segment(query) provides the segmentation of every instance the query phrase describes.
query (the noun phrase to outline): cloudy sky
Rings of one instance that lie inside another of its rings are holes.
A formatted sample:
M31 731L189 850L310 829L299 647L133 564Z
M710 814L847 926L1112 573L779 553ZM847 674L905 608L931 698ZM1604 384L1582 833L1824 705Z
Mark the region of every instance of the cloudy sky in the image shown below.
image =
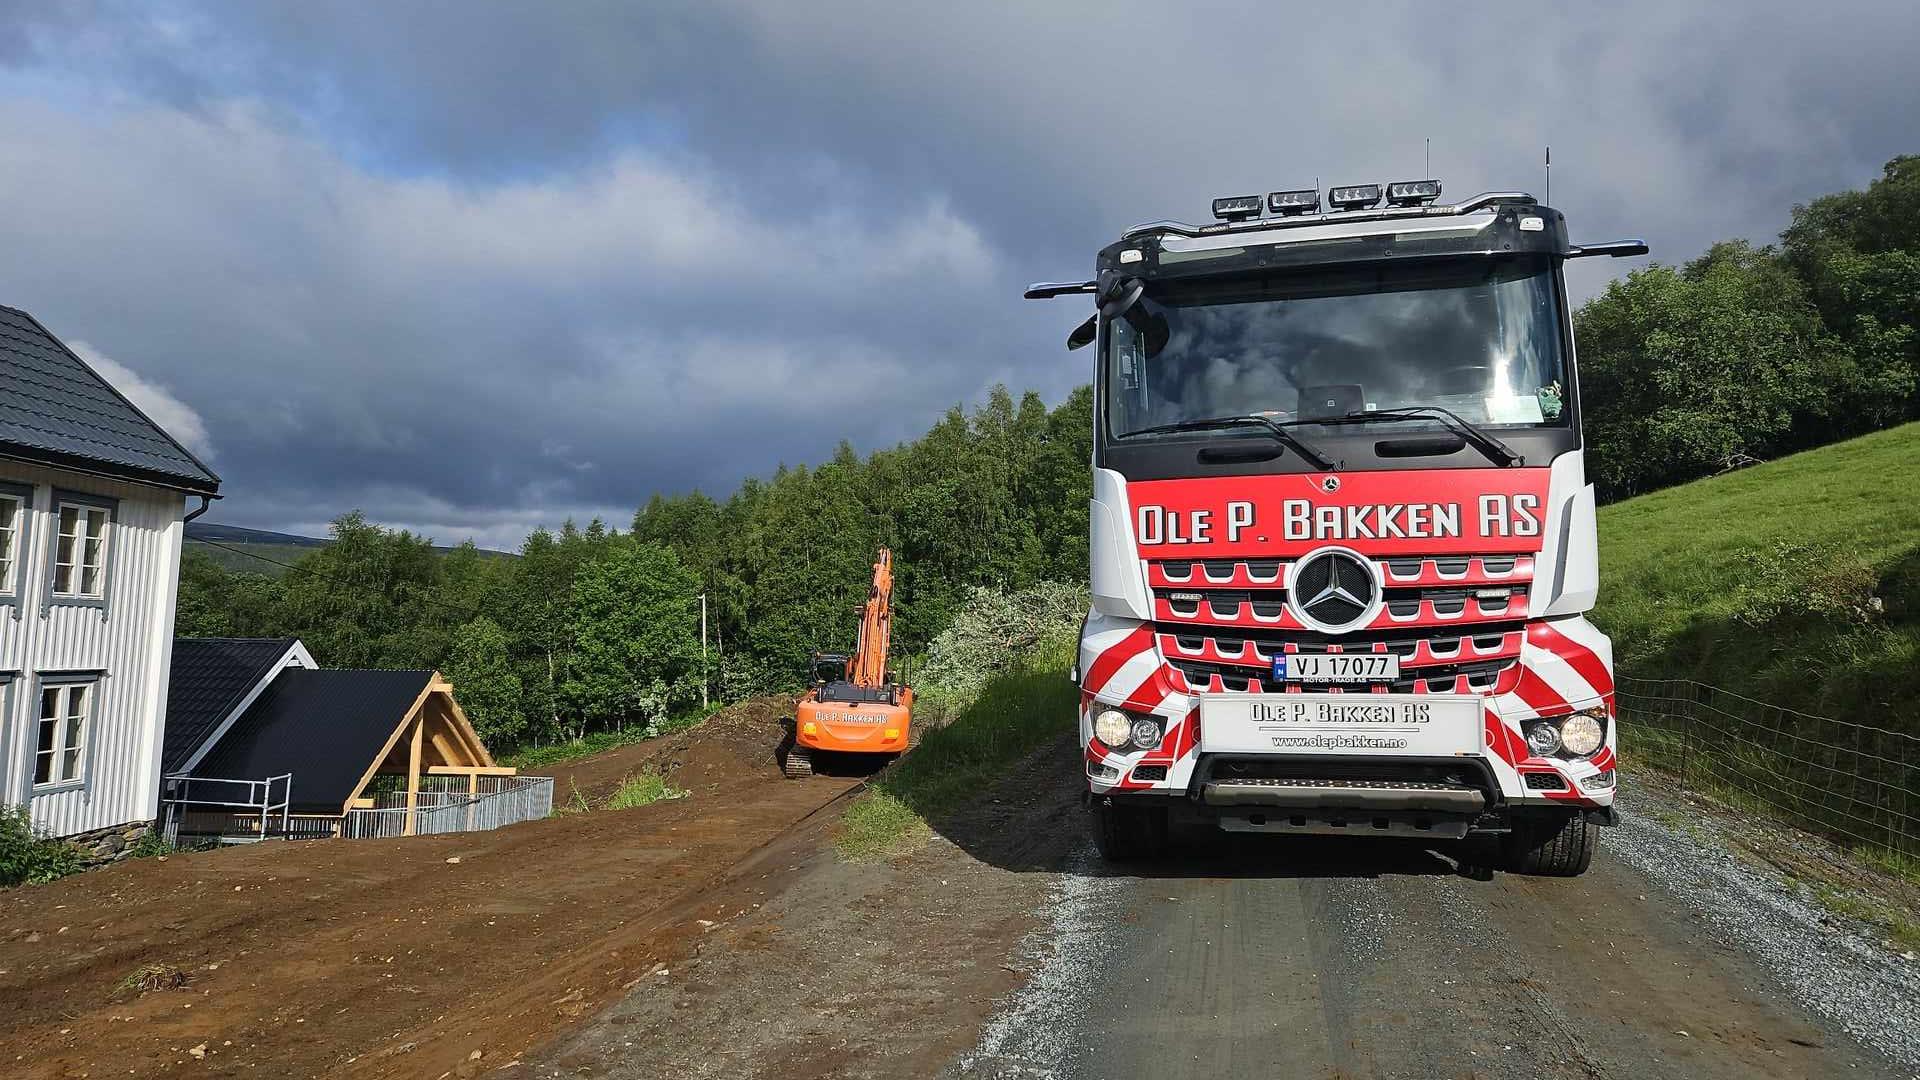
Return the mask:
M1676 0L1579 5L1562 17L1535 6L1361 4L1344 20L1337 4L687 2L130 4L0 0L0 302L32 311L215 466L228 494L211 520L314 534L355 506L382 522L511 549L533 525L600 514L621 525L652 491L729 491L743 476L825 456L842 437L864 450L900 441L997 382L1057 399L1088 376L1085 355L1060 349L1081 307L1020 301L1024 282L1089 273L1092 253L1129 223L1162 217L1204 218L1211 195L1421 175L1425 142L1449 194L1539 185L1542 146L1554 146L1553 198L1582 240L1643 236L1674 262L1723 237L1773 238L1794 202L1868 181L1891 155L1920 151L1920 20L1911 3L1746 2L1733 20L1722 6ZM1587 296L1628 265L1575 264L1573 289Z

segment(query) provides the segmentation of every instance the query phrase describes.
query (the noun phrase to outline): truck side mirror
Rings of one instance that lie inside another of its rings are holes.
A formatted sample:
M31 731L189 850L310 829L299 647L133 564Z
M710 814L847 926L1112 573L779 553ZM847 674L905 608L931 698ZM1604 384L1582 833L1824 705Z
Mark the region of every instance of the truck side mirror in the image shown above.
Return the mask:
M1093 342L1097 335L1097 323L1098 315L1089 317L1069 334L1066 344L1069 351L1077 350Z

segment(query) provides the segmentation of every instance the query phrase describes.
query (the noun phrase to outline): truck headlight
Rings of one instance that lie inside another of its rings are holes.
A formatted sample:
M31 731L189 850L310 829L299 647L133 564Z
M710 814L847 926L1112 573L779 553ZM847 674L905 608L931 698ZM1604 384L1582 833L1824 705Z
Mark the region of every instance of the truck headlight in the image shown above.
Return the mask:
M1561 724L1559 731L1560 740L1567 753L1577 757L1586 757L1598 751L1605 742L1605 728L1600 717L1593 715L1598 711L1603 718L1604 712L1600 710L1588 710L1568 716Z
M1131 733L1133 745L1144 750L1150 750L1160 745L1162 738L1162 731L1159 722L1151 718L1143 717L1132 722Z
M1550 756L1561 748L1560 734L1552 723L1545 721L1537 721L1528 725L1525 733L1528 746L1535 756L1543 757Z
M1131 720L1120 710L1109 709L1098 714L1093 725L1094 734L1097 739L1108 746L1117 749L1125 747L1131 739Z

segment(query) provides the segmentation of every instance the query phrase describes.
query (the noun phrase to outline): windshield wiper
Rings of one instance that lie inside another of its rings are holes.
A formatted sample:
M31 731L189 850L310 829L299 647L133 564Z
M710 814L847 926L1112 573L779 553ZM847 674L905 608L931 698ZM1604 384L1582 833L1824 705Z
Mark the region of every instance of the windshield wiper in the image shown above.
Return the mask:
M1276 421L1263 416L1248 414L1195 419L1146 427L1127 432L1117 437L1123 439L1146 435L1190 431L1212 430L1227 427L1256 427L1266 430L1279 442L1292 449L1304 459L1322 471L1338 471L1339 466L1287 429L1299 421Z
M1328 424L1354 424L1372 422L1394 422L1434 420L1479 450L1488 458L1502 467L1524 465L1524 457L1493 435L1441 406L1419 405L1383 410L1365 410L1348 413L1342 416L1324 418L1313 422Z

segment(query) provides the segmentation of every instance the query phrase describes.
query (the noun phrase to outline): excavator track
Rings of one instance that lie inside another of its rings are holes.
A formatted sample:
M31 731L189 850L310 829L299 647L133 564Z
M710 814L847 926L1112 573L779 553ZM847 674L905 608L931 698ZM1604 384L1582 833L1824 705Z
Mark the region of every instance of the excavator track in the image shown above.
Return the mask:
M791 746L785 752L782 764L784 775L791 780L810 777L814 774L810 751L798 746Z

